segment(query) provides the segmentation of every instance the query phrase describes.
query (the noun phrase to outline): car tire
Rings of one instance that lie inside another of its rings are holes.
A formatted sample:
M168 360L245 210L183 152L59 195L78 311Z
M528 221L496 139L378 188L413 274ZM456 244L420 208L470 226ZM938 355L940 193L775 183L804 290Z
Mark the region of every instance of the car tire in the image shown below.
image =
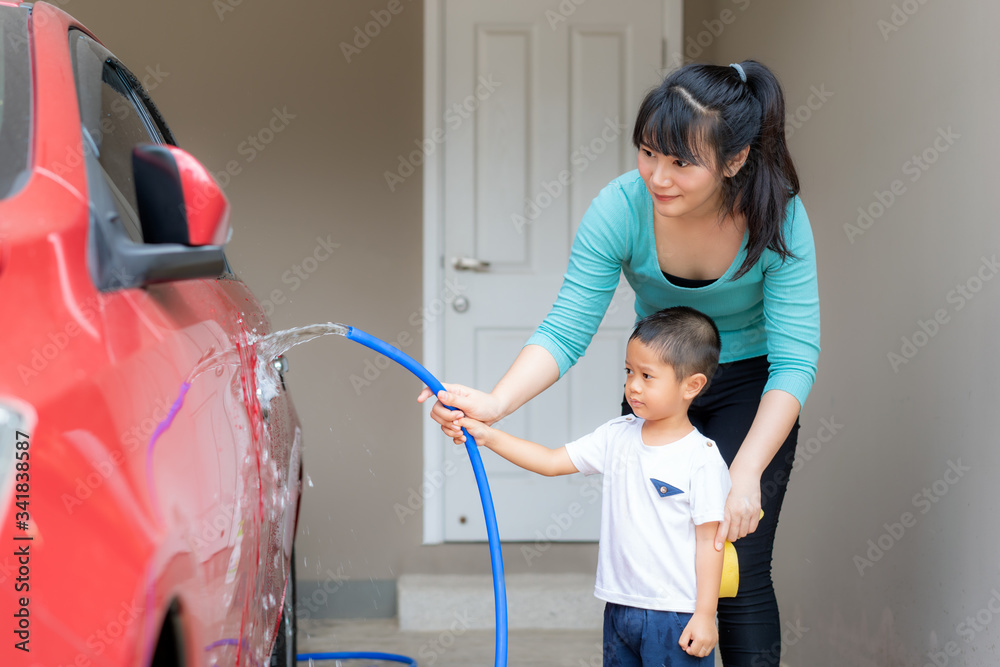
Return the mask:
M295 553L293 549L290 561L288 589L285 596L281 619L271 656L270 667L296 667L297 648L296 635L297 631L296 614L296 582Z

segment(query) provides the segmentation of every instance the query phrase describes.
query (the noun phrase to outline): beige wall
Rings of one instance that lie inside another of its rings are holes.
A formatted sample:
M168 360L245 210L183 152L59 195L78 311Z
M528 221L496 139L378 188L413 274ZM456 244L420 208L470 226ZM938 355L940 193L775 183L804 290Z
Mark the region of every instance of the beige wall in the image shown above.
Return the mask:
M723 30L715 21L722 22L719 13L724 7L717 10L714 1L688 0L684 4L684 34L683 43L676 47L668 46L671 57L669 62L674 66L681 62L714 62L715 44L725 34L726 24L722 24Z
M811 2L754 0L713 45L718 64L752 57L773 66L784 83L789 112L800 116L789 140L803 185L802 196L813 226L818 253L824 344L817 382L805 410L799 448L801 464L792 477L778 534L774 570L783 619L810 630L787 633L786 659L789 665L996 665L1000 627L1000 569L993 515L999 457L994 419L998 399L996 333L1000 318L1000 268L992 265L1000 248L995 199L999 52L992 31L1000 19L1000 6L972 0ZM924 343L919 322L933 319L937 312L945 320L908 361L892 368L888 353L902 354L903 336ZM843 226L857 223L859 206L878 211L879 197L892 204L859 235ZM959 283L977 289L981 266L984 284L971 301L954 291ZM925 171L912 160L925 153L932 162ZM958 136L950 143L937 137L951 129ZM715 13L738 3L716 0ZM837 424L836 433L821 429L823 419ZM967 467L961 474L949 472L950 463ZM979 625L959 625L980 613ZM898 195L883 195L897 181Z
M993 191L999 61L992 29L1000 18L997 4L965 0L895 0L916 14L884 38L876 22L892 20L893 1L688 0L686 35L695 38L728 9L734 17L697 57L723 63L754 57L774 67L784 83L790 113L799 114L790 139L817 243L824 328L819 378L802 418L801 464L793 474L776 547L775 576L784 619L800 630L786 633L788 665L923 665L951 642L966 653L947 664L993 665L1000 624L987 606L1000 581L993 515L998 448L988 417L997 407L997 357L990 348L1000 326L1000 280L990 280L959 310L955 287L995 271L982 263L1000 249ZM102 3L63 2L139 74L148 65L168 73L152 92L184 145L217 172L233 159L242 171L225 187L234 207L233 265L262 299L276 289L290 301L277 306L272 319L277 329L330 320L353 324L388 339L411 332L409 351L419 358L420 333L408 322L421 308L421 180L419 172L390 193L382 177L422 133L422 5L413 1L349 64L338 47L385 2L234 3L220 21L212 3ZM358 395L350 381L374 355L343 341L327 338L291 352L289 382L304 424L308 477L297 543L300 579L310 586L333 573L354 582L390 580L403 573L489 572L485 545L421 546L421 517L398 521L392 507L421 485L421 409L411 400L419 387L404 371L391 367ZM596 552L592 545L562 545L527 568L515 545L507 545L507 572L593 571ZM239 144L285 107L296 118L250 163ZM298 289L281 275L312 253L319 235L341 245ZM947 322L895 372L887 357L938 311ZM859 206L872 209L896 179L900 195L868 229L849 238L843 225L857 222ZM880 541L889 548L860 575L855 561ZM985 609L990 621L969 636L959 623ZM915 179L911 157L925 152L937 161ZM934 142L949 127L959 136L951 145ZM957 478L949 462L971 467ZM163 26L138 35L137 25ZM343 595L358 588L330 585ZM925 487L936 503L919 499Z

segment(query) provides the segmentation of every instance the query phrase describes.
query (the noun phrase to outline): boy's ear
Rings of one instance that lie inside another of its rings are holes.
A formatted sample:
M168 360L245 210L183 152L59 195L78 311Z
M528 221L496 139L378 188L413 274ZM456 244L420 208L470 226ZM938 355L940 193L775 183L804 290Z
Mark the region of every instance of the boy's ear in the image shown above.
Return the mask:
M708 381L706 375L702 373L695 373L685 378L682 384L682 389L685 400L693 400L706 385Z

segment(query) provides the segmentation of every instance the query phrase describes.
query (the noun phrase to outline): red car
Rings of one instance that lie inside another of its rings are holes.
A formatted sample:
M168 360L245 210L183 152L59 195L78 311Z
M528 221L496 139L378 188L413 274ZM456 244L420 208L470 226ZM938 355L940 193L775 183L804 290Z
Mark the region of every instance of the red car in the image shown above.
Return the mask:
M0 343L0 660L0 665L58 666L294 665L294 579L291 557L301 484L299 421L283 385L283 359L258 361L256 342L271 329L259 302L231 272L223 250L229 233L227 201L204 167L181 149L139 81L87 30L64 12L46 3L0 2Z

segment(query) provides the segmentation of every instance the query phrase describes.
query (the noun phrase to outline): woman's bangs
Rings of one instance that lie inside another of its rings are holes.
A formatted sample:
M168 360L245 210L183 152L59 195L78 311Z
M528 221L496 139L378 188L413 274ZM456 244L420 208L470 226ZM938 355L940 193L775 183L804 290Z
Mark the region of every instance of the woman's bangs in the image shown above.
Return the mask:
M646 120L641 136L641 143L660 154L666 155L705 167L709 166L713 161L711 153L705 151L704 147L712 145L709 139L711 133L710 120L703 115L693 113L689 106L675 94L670 94L664 102L654 107Z

